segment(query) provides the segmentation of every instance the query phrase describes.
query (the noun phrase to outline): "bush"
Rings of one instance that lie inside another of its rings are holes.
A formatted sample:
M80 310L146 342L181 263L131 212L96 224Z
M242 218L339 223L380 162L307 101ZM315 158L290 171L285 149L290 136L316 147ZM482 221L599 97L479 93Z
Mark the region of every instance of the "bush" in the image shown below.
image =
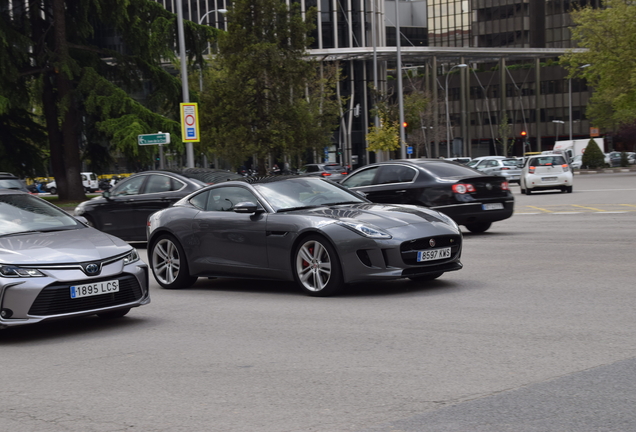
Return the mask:
M605 163L604 154L601 150L598 145L594 139L590 139L583 154L582 159L582 166L588 168L595 169L603 167Z

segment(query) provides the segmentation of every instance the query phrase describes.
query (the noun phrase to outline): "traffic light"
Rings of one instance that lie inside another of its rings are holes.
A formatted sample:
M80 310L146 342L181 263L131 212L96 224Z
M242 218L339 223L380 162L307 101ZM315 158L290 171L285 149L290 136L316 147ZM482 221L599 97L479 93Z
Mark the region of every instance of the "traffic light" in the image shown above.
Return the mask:
M407 122L403 122L402 124L403 128L404 128L406 129L408 125L408 124Z
M525 131L521 131L521 136L525 138L527 136L527 132Z

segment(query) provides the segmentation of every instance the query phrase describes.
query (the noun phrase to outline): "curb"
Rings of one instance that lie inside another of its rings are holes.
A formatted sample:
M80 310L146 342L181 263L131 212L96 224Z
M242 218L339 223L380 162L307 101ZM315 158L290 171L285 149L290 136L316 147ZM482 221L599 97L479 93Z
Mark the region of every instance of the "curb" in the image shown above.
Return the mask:
M627 168L623 167L621 168L606 168L599 170L577 170L573 172L576 175L584 175L604 173L617 173L636 172L636 167L631 167Z

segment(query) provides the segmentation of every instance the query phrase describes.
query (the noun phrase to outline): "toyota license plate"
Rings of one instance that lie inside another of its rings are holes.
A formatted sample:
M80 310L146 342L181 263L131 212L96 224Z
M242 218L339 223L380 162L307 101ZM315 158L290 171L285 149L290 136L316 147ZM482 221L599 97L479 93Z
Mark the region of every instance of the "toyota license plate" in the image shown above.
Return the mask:
M544 182L549 182L556 181L557 179L557 177L543 177L540 179Z
M451 258L451 247L443 248L422 251L418 251L417 258L417 262L421 262L434 260L447 258Z
M503 203L485 203L487 204L482 204L482 209L485 210L499 210L504 208Z
M70 298L79 298L98 295L116 292L120 291L119 290L119 280L112 280L110 281L96 282L96 283L73 286L70 287Z

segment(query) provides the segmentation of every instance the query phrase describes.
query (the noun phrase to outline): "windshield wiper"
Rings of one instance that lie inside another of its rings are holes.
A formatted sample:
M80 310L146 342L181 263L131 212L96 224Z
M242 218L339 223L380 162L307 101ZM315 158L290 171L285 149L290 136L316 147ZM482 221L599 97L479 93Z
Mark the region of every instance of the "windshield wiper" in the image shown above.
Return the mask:
M345 201L343 202L330 203L327 205L332 206L338 205L355 204L366 204L366 202L354 201Z
M310 209L317 208L326 206L323 204L319 205L306 206L296 207L286 208L278 210L277 209L277 213L292 211Z
M4 234L0 235L0 237L7 237L20 235L29 234L41 233L41 231L36 230L32 230L30 231L26 231L11 233Z

